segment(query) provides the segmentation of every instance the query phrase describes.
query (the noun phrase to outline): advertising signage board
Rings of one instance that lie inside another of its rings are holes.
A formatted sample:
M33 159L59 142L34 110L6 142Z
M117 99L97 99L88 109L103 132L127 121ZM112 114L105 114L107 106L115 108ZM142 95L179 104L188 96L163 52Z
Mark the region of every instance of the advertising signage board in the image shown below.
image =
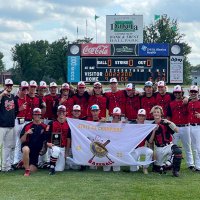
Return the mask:
M136 44L112 44L111 47L111 56L138 56L138 45Z
M163 43L155 44L157 43L148 44L142 43L144 44L139 44L139 56L169 56L169 44L164 43L162 44Z
M143 43L143 16L141 15L107 15L106 18L106 43L115 44L134 44Z

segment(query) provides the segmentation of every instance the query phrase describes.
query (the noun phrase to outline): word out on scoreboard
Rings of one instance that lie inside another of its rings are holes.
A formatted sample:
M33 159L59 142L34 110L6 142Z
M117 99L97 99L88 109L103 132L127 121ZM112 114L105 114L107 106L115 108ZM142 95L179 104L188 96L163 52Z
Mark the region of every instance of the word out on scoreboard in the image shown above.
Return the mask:
M152 79L157 80L163 80L167 82L168 72L168 57L119 57L115 58L111 57L81 57L81 66L82 74L81 80L87 82L93 82L97 81L104 82L108 82L110 78L115 77L117 78L119 82L132 82L143 83L148 80Z

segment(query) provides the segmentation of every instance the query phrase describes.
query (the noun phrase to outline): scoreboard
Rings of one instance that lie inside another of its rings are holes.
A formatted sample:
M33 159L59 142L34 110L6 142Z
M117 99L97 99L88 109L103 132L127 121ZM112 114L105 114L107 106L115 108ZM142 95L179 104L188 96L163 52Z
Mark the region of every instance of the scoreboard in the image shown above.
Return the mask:
M81 57L81 80L87 82L93 82L97 81L104 82L108 82L110 78L115 77L117 78L119 82L128 82L143 83L147 80L152 78L157 79L161 79L168 82L168 57Z

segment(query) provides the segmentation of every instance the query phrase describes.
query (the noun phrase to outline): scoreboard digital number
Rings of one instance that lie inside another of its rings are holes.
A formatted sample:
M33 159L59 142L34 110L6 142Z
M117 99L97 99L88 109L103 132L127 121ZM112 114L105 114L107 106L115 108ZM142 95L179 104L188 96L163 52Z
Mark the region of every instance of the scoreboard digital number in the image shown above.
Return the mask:
M168 57L152 57L148 58L142 57L135 57L129 58L119 57L115 58L111 57L95 57L97 58L91 57L82 57L81 62L81 80L87 82L94 82L98 81L103 82L108 82L110 78L115 77L117 78L119 82L128 82L143 83L148 80L156 81L163 80L168 83Z

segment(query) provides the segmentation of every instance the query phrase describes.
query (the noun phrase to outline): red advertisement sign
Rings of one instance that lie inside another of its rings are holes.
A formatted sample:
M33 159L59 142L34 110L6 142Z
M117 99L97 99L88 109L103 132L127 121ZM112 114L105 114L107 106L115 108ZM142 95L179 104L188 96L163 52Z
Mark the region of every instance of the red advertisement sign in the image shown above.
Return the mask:
M82 44L81 47L81 56L97 56L95 57L100 56L110 56L111 54L111 45L109 44Z

